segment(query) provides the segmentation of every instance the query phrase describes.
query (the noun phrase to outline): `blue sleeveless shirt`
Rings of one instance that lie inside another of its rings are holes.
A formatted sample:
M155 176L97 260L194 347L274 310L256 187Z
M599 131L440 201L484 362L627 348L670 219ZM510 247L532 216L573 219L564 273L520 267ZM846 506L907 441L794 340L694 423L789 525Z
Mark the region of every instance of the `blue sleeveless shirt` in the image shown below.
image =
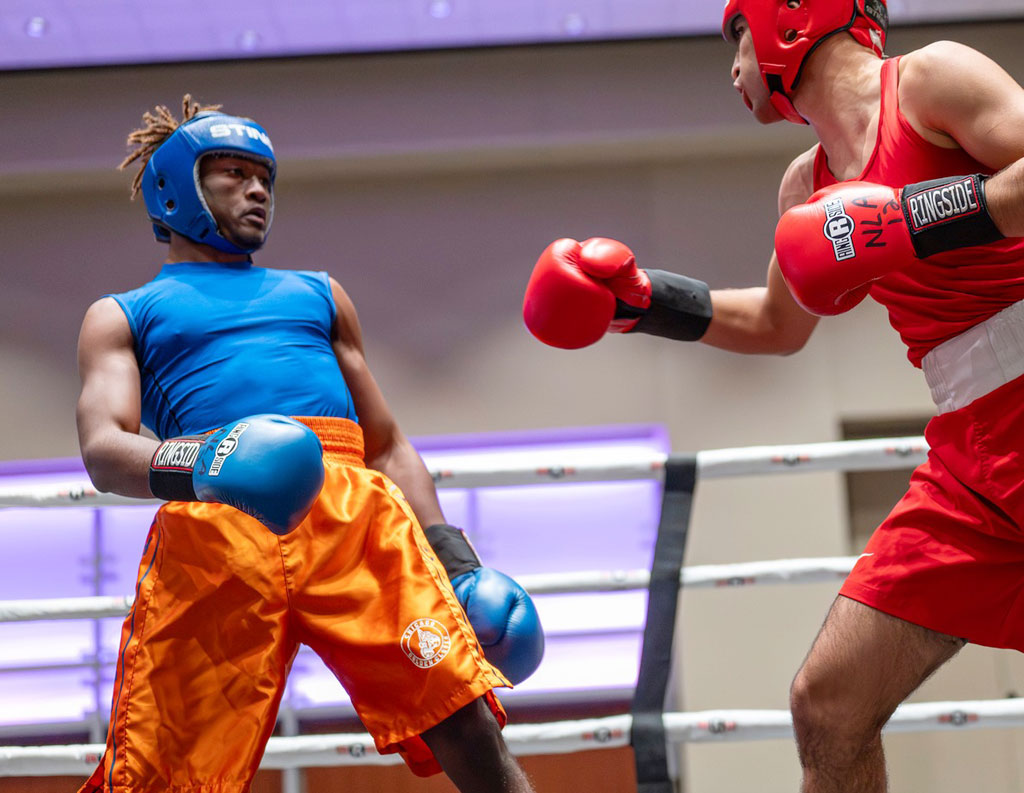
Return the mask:
M336 309L326 273L258 268L247 262L227 264L204 262L165 264L156 279L130 292L108 295L119 303L131 327L141 379L143 423L161 439L212 430L233 420L260 413L357 419L351 396L330 342Z

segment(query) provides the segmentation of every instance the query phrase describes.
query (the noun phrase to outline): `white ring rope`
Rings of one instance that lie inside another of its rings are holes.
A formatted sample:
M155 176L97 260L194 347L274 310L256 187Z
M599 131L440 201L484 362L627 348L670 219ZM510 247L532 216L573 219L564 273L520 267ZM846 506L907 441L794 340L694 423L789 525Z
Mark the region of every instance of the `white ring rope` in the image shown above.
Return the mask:
M857 557L827 557L693 566L684 568L681 574L682 585L687 588L709 588L771 584L815 583L840 579L849 573ZM89 619L124 616L129 611L134 600L133 595L69 598L0 600L0 623L60 619ZM608 592L647 589L651 573L646 570L624 570L620 571L587 571L517 576L517 581L532 595L594 592Z
M513 753L520 756L567 753L628 746L632 721L630 714L602 718L507 726L503 734ZM791 714L785 710L711 710L688 713L665 713L663 717L667 738L671 743L721 742L793 738ZM900 705L884 729L888 732L923 732L947 730L1024 727L1024 698L916 703ZM383 765L401 763L397 755L378 755L368 734L337 734L270 738L260 768L283 769L322 766ZM29 747L16 746L0 747L0 776L48 776L91 772L103 755L103 744Z
M533 454L507 453L474 460L468 455L456 466L430 469L436 485L443 488L470 488L563 482L608 481L662 478L667 455L643 450L619 449L615 450L564 452L561 456L544 458ZM697 455L698 479L794 472L888 470L912 467L923 461L928 447L923 437L895 438L772 446L762 446L700 451ZM0 508L124 505L158 503L154 500L128 498L98 491L86 480L0 488Z

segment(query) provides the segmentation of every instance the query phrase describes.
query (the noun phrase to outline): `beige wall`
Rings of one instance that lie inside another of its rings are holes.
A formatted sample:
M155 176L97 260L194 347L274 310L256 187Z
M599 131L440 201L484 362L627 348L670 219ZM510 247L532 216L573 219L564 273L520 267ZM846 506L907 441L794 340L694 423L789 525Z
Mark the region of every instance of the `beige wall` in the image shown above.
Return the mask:
M113 173L125 135L154 101L175 105L185 90L265 123L281 157L277 221L260 264L328 269L346 286L360 310L371 366L408 434L658 421L668 425L676 450L836 439L841 419L929 413L928 393L879 309L870 305L823 324L804 352L786 359L756 359L650 338L609 338L593 348L571 353L542 347L525 332L518 313L523 287L536 255L555 236L617 235L634 246L642 264L687 272L718 287L760 284L771 243L777 181L790 158L811 143L807 131L787 124L759 130L729 88L730 49L716 39L696 40L0 75L0 460L77 454L73 417L75 336L83 311L96 296L147 281L160 260L140 208L126 202L126 178ZM682 609L681 708L785 707L788 685L837 587L687 592ZM708 481L698 489L689 563L847 554L842 483L837 474L810 474L765 480ZM1021 790L1021 732L894 736L889 742L894 790L958 791L968 786L997 793ZM684 760L688 791L796 791L798 770L791 741L688 747ZM1000 697L1024 689L1024 669L1017 655L970 648L919 693L925 699ZM895 32L889 50L899 52L940 36L979 46L1024 79L1021 22L997 25Z

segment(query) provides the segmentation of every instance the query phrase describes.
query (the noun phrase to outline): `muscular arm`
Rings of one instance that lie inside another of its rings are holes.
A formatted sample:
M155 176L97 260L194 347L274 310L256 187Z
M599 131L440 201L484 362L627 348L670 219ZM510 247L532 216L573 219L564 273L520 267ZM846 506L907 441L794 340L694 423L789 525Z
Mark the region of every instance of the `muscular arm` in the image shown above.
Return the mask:
M432 479L419 455L400 429L366 363L360 326L353 303L338 283L331 278L331 288L337 311L334 327L333 347L341 370L351 391L364 436L367 466L384 473L401 488L423 527L445 522Z
M809 314L796 304L782 278L774 253L769 265L767 286L763 287L712 290L714 318L702 341L712 346L738 353L787 355L799 351L810 337L818 318Z
M706 344L733 352L753 354L790 354L802 348L815 328L818 318L804 311L794 300L782 276L774 252L769 262L766 286L743 289L721 289L712 291L713 319L702 340ZM787 170L780 187L779 200L780 215L792 206L805 201L812 191L813 148L795 159Z
M985 189L989 211L1000 232L1009 237L1024 237L1024 89L996 63L973 49L953 42L941 41L904 56L900 65L900 104L910 123L929 139L941 145L958 145L978 161L998 172L986 182Z
M141 424L141 404L139 370L134 355L132 334L127 320L119 305L110 297L95 302L86 313L79 336L78 357L82 387L76 413L81 452L89 476L99 490L134 497L152 498L148 480L149 463L159 442L138 435Z

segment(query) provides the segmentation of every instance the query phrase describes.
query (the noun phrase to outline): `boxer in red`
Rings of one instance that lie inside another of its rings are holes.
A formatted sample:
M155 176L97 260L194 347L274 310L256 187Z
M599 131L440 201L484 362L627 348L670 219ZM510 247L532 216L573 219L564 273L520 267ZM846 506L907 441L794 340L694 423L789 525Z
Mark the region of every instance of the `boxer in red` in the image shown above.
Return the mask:
M883 0L729 0L723 19L723 35L737 47L732 69L733 85L759 123L788 121L812 126L820 142L791 163L779 189L779 220L765 288L711 290L700 281L668 272L639 269L628 247L612 239L558 240L543 253L529 280L523 315L533 335L556 347L577 348L596 342L605 332L641 332L748 353L788 354L802 348L822 315L844 312L869 295L886 307L914 366L922 368L938 410L925 432L932 451L914 473L908 491L873 536L844 585L792 686L791 701L805 793L885 791L887 782L880 730L900 702L967 641L1024 651L1024 240L1024 90L995 63L972 48L940 41L897 58L883 58L888 13Z

